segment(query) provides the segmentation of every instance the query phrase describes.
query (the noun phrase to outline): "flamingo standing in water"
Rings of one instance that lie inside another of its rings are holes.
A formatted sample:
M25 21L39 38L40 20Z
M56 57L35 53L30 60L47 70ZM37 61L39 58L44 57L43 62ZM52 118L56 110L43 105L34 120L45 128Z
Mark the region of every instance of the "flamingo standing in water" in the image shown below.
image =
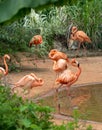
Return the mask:
M70 39L76 41L80 42L79 43L78 45L78 49L79 51L81 44L83 47L85 51L86 49L86 47L84 45L85 42L89 43L93 43L92 42L85 32L84 32L80 30L77 30L79 29L75 26L72 26L71 30Z
M34 73L29 73L31 74L26 75L19 80L18 82L14 83L14 87L12 87L12 91L14 94L15 91L14 90L19 87L24 89L25 90L23 91L28 90L28 94L32 88L35 87L42 86L44 84L44 80L42 78L38 78Z
M68 69L65 69L59 76L56 80L55 82L58 86L60 83L60 85L56 90L57 96L58 94L58 90L62 85L66 85L66 86L68 90L67 91L68 96L69 94L69 89L71 86L73 84L77 81L81 73L81 68L79 63L77 63L79 62L74 59L71 60L71 65L75 67L77 67L77 71L75 73ZM58 109L60 113L60 104L58 104Z
M0 67L0 79L8 74L8 66L6 62L7 59L10 60L10 56L7 54L5 54L3 58L4 63L5 67L5 69L2 67Z

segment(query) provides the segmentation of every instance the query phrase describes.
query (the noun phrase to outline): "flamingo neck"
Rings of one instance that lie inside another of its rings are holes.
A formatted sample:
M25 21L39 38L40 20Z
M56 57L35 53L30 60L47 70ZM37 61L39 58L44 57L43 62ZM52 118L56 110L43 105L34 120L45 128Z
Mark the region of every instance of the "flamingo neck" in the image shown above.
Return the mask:
M5 71L4 75L7 75L8 73L8 66L6 62L6 57L4 57L4 59Z
M75 83L78 79L81 73L81 69L82 68L78 67L78 70L75 74L75 79L71 82L67 85L70 86Z
M72 29L72 34L74 34L78 31L77 27L75 30L74 28L74 32Z
M81 72L81 67L79 65L78 70L76 73L77 78L80 76Z

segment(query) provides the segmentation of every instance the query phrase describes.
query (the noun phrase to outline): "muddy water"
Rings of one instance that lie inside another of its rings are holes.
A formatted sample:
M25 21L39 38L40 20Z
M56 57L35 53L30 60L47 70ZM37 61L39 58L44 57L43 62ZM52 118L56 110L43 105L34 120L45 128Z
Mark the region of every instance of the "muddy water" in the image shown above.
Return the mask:
M63 114L70 116L72 116L73 110L74 109L78 109L80 114L81 114L81 119L85 119L93 121L102 122L102 84L95 84L91 85L87 85L78 87L72 87L70 90L70 96L68 96L66 92L67 92L66 89L62 90L59 91L57 100L56 101L56 97L54 92L53 94L49 96L45 96L45 98L40 100L41 105L47 105L52 107L55 108L55 112L57 112L57 103L61 104L60 105L60 112Z

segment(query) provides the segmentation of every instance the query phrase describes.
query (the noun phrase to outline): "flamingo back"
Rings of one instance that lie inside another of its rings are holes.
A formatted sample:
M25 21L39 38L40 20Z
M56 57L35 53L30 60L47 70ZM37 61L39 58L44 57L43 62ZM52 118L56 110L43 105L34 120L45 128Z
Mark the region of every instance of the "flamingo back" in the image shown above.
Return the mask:
M5 75L5 71L4 68L0 67L0 79Z
M87 34L82 31L77 31L76 35L78 35L75 37L78 37L76 38L82 42L86 42L91 43L91 41L89 37L88 38Z
M68 65L67 61L63 59L59 59L59 60L54 62L53 69L53 70L57 72L61 72L66 69L67 69Z
M62 84L67 84L73 81L75 78L74 74L70 71L72 70L66 69L68 70L63 71L63 74L62 72L56 80L56 83L59 84L59 83Z

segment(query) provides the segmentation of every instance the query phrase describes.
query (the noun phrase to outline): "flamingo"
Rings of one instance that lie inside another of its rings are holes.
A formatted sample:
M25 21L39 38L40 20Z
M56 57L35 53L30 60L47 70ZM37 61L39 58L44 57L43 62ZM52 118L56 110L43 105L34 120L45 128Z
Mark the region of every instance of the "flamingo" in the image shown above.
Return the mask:
M39 51L38 45L41 44L42 44L43 40L41 35L37 35L33 36L29 43L29 47L32 47L32 45L35 45L36 49L36 53L40 52ZM37 58L34 59L37 60ZM36 63L37 62L33 63L36 64Z
M53 63L53 69L56 73L60 73L67 69L68 68L68 64L67 64L66 60L62 59L57 60L59 61L53 61L54 65Z
M38 78L34 73L30 73L30 74L23 76L18 82L14 83L14 87L12 87L12 92L14 93L15 88L18 88L19 87L24 89L25 90L23 91L28 90L28 94L32 88L35 87L42 86L44 84L44 80L42 78Z
M68 65L69 62L70 64L70 62L66 54L57 50L58 49L52 49L49 53L49 58L53 60L53 69L56 73L58 77L59 73L60 73L64 70L67 69Z
M84 49L85 51L86 49L86 47L84 45L85 42L89 43L93 43L92 42L85 32L84 32L80 30L77 30L79 29L75 26L73 26L71 30L70 39L76 41L80 42L79 43L78 46L78 51L80 49L81 43Z
M69 89L71 86L73 84L77 81L81 73L81 68L79 62L74 59L71 60L71 65L75 67L77 67L77 71L75 73L70 70L71 69L66 69L61 73L60 74L58 78L56 79L55 84L59 85L60 83L60 85L56 90L57 96L58 94L58 90L62 85L66 85L66 86L68 90L67 91L68 96L69 95L68 91L69 93ZM58 104L58 109L60 113L60 104Z
M29 47L31 47L33 44L36 45L37 48L37 45L42 43L43 41L42 36L40 35L36 35L34 36L33 36L29 43Z
M64 53L59 51L56 49L52 49L49 53L49 58L53 60L58 61L60 59L65 59L68 63L69 61L68 56Z
M8 74L8 66L6 62L6 59L10 60L10 56L7 54L6 53L3 57L4 65L5 65L5 69L2 67L0 67L0 79Z
M79 62L74 59L71 60L71 65L78 68L78 69L76 73L73 73L70 69L66 69L63 71L64 72L60 74L58 78L57 78L55 82L57 83L55 84L63 84L61 85L65 84L69 87L78 80L79 77L81 73L81 68L79 63L77 63Z

